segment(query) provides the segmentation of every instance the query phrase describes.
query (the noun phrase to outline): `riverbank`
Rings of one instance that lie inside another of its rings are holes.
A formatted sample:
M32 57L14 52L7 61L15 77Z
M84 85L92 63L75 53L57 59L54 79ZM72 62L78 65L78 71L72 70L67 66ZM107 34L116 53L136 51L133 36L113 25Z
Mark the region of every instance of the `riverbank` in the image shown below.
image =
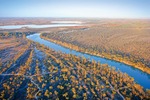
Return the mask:
M136 68L141 70L142 71L147 73L150 74L150 68L149 68L145 66L141 63L140 62L138 63L134 63L126 59L124 59L120 57L116 57L116 55L111 55L106 53L100 54L99 52L91 51L88 50L80 47L76 45L74 45L70 43L63 42L61 41L55 40L51 38L46 37L41 34L40 37L44 39L52 42L63 46L74 50L89 54L105 58L113 60L124 63L125 64L129 65Z

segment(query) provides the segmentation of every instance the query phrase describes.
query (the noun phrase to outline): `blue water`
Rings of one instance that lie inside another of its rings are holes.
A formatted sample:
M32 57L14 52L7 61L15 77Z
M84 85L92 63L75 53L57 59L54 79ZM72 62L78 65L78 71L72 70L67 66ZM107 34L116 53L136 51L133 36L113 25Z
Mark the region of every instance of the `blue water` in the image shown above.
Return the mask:
M115 67L116 69L128 74L130 76L134 78L135 82L136 82L142 86L146 89L150 89L150 74L148 74L140 70L125 64L115 61L103 58L96 56L91 55L83 53L73 50L69 49L54 43L48 41L41 38L40 39L40 34L35 34L27 36L28 39L32 40L41 44L44 44L45 46L49 46L48 47L57 51L60 51L67 54L72 54L78 56L84 56L84 57L89 59L92 60L92 59L98 62L99 60L101 64L107 64L112 67Z
M69 23L71 24L67 23L61 23L57 24L56 22L56 24L42 25L10 25L4 26L0 26L0 29L17 29L25 27L32 28L45 28L54 27L58 27L71 26L79 26L79 24L77 24L71 23L73 24Z

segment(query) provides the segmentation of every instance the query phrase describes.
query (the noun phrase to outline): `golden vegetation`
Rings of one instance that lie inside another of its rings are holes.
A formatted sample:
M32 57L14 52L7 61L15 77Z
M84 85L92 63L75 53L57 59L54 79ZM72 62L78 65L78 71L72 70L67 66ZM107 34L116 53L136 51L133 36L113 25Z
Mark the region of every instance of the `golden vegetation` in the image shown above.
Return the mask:
M115 69L110 67L106 64L101 64L94 61L91 62L84 58L77 57L73 55L68 54L64 54L53 51L42 45L36 47L40 50L41 50L47 54L47 57L45 61L45 65L48 67L48 71L52 73L50 74L45 77L44 76L43 82L45 82L41 84L49 84L49 80L50 81L50 85L45 87L49 87L50 88L46 88L45 94L45 98L51 98L55 99L59 98L70 99L99 99L109 98L113 99L118 97L115 95L119 95L118 99L119 98L126 98L124 99L131 98L129 99L134 98L134 97L137 93L139 95L135 97L142 99L145 98L149 98L148 94L144 92L143 88L135 83L133 78L131 78L126 74L124 74L119 71L115 71ZM44 81L46 79L48 81Z
M1 34L2 38L0 40L0 62L1 64L0 69L1 67L0 73L2 73L6 71L7 71L8 68L12 66L13 66L13 65L25 52L29 50L30 44L24 36L19 38L20 37L16 37L16 35L13 35L8 33L4 33L2 36Z

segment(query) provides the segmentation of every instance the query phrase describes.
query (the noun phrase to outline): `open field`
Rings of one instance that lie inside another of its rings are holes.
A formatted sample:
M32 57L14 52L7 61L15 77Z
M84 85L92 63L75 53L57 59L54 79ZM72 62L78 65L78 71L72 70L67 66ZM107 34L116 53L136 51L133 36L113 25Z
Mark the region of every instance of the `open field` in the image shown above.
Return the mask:
M49 34L46 33L41 36L46 39L51 39L51 41L56 42L63 42L59 44L65 45L68 46L67 43L74 46L75 47L77 46L85 50L82 52L88 52L103 56L107 58L112 59L123 62L130 65L135 66L140 69L149 73L150 61L150 33L149 35L150 29L150 20L102 20L95 22L94 21L90 23L87 27L83 28L71 29L67 29L62 31L60 30L53 32L49 32Z

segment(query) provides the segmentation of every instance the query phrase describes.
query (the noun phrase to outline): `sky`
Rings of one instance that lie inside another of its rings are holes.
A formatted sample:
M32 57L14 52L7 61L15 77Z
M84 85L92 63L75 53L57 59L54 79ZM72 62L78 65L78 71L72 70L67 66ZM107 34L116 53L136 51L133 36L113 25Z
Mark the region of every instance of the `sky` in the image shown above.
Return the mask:
M78 17L97 18L150 18L150 0L0 0L0 17Z

